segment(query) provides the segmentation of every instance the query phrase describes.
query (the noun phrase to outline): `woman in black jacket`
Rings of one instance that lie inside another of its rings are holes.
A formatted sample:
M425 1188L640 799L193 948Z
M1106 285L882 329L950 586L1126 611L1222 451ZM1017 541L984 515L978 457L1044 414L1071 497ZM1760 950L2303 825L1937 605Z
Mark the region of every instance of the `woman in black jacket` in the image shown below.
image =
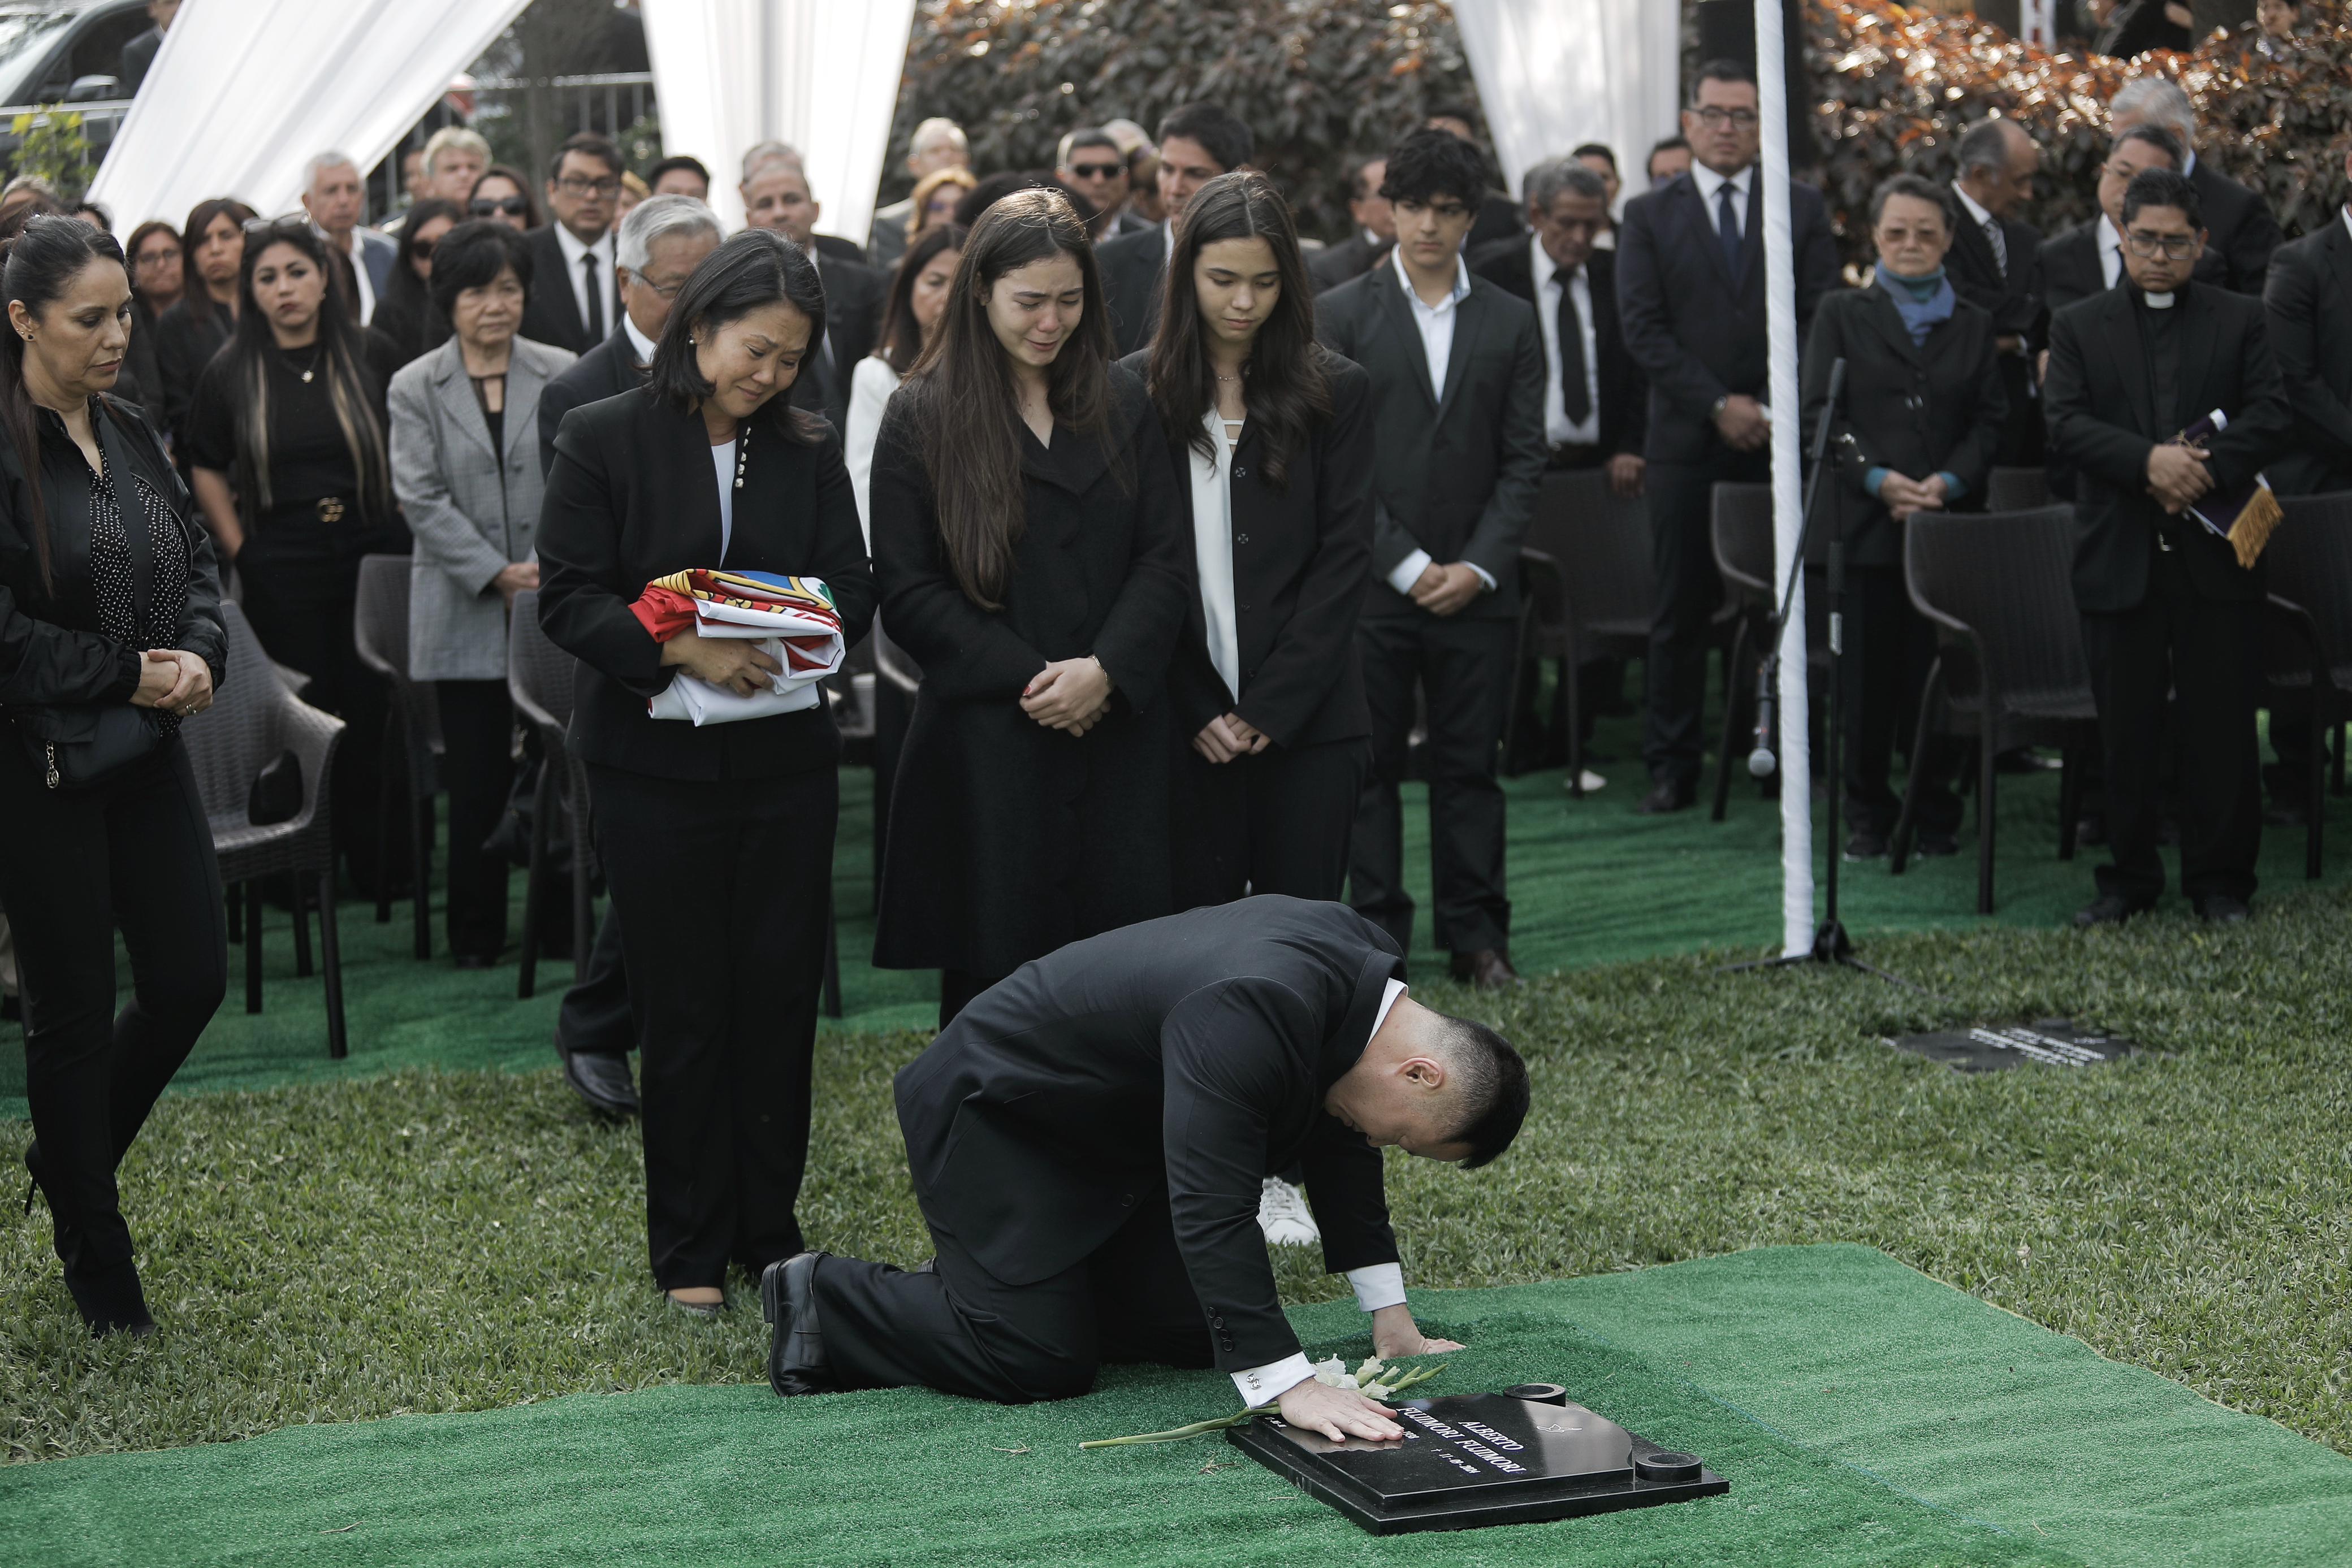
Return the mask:
M1168 679L1174 727L1171 845L1176 908L1231 901L1247 891L1332 901L1342 896L1349 831L1369 758L1370 724L1353 634L1370 565L1372 459L1368 375L1315 342L1311 290L1287 205L1270 179L1241 171L1212 180L1194 195L1171 256L1156 340L1121 363L1145 377L1174 464L1186 477L1197 584Z
M1087 230L1065 196L1047 188L1005 196L972 227L945 316L885 413L871 472L872 527L886 628L924 672L890 803L875 962L884 967L941 969L941 1026L986 986L1074 939L1169 913L1167 666L1185 613L1192 573L1168 449L1139 378L1110 362L1110 331Z
M1804 360L1805 428L1812 429L1828 397L1831 366L1843 358L1848 371L1834 436L1832 497L1845 545L1845 787L1852 830L1844 852L1849 861L1884 855L1899 804L1886 779L1895 740L1915 705L1934 652L1933 631L1909 603L1902 575L1904 523L1919 510L1979 510L2007 413L1993 319L1987 311L1958 298L1942 266L1954 233L1948 201L1939 188L1915 175L1896 175L1879 185L1870 208L1878 259L1874 286L1824 297L1814 320ZM1934 755L1911 758L1921 778L1917 851L1924 855L1953 853L1961 809L1950 784L1950 758Z
M205 810L176 735L181 723L209 707L226 654L212 550L150 425L108 395L129 346L131 293L121 250L110 235L74 218L40 217L8 245L1 278L12 329L0 350L0 901L16 937L24 992L26 1095L37 1136L25 1162L47 1199L67 1286L93 1333L152 1330L114 1179L121 1158L222 998L226 976L222 894ZM119 928L133 970L131 1000L116 1012L115 932Z
M777 668L752 643L685 634L657 643L630 610L652 580L701 567L819 578L830 591L850 643L872 622L873 582L838 438L820 418L791 408L786 394L823 337L825 301L815 267L794 245L766 230L730 238L696 267L673 306L644 389L572 410L559 429L538 534L541 622L550 639L579 658L569 742L589 769L597 846L621 920L631 999L638 1010L650 1247L656 1281L682 1309L717 1312L730 1258L752 1274L804 1249L794 1209L806 1157L814 1037L825 946L841 741L827 706L706 727L651 718L648 701L688 676L751 695Z

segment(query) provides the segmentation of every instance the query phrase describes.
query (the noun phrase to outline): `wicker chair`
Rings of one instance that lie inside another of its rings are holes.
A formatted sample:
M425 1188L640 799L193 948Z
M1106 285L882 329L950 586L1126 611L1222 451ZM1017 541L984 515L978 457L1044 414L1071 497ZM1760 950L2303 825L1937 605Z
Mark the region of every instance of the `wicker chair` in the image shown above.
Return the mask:
M2309 752L2305 787L2307 879L2317 880L2323 873L2323 829L2328 753L2334 751L2334 793L2345 792L2346 722L2352 717L2352 492L2284 499L2285 520L2273 535L2265 553L2272 584L2265 674L2273 716L2299 703L2307 707Z
M440 789L438 761L444 748L434 685L410 679L408 626L411 557L373 553L361 559L353 628L359 658L387 683L391 697L386 718L386 757L400 757L405 789L379 789L378 864L389 866L393 813L406 800L414 883L415 956L421 960L432 956L430 894L432 850L435 837L435 797ZM389 923L392 900L391 877L381 878L376 917L379 924Z
M2049 486L2046 470L2040 467L1995 467L1989 473L1985 506L1990 512L2008 512L2030 510L2051 505L2053 497Z
M1906 527L1906 579L1911 602L1936 626L1938 654L1924 684L1913 758L1925 757L1931 727L1939 722L1976 741L1978 768L1979 870L1978 914L1993 914L1997 755L2015 746L2057 746L2065 758L2060 787L2060 859L2074 857L2081 758L2098 745L2096 715L2071 580L2074 508L2061 505L2021 512L1976 514L1915 513ZM1915 767L1890 844L1892 871L1900 875L1906 863L1921 771Z
M575 981L584 975L592 948L591 885L594 871L586 773L564 740L573 703L574 657L548 640L539 622L537 590L519 591L512 601L508 640L508 685L515 706L537 737L543 760L534 800L518 998L534 996L537 965L556 871L549 851L553 813L561 811L566 820L572 852L571 914Z
M1654 606L1652 547L1646 502L1617 497L1602 470L1550 473L1545 476L1521 552L1525 595L1502 754L1511 757L1528 672L1537 659L1555 659L1566 704L1569 756L1565 779L1570 794L1581 798L1585 758L1578 665L1589 658L1610 655L1638 657L1645 653Z
M1734 762L1741 731L1752 724L1755 668L1766 654L1771 619L1778 612L1780 594L1771 486L1764 483L1717 483L1711 494L1710 542L1725 593L1725 612L1734 628L1725 666L1726 693L1711 819L1719 821L1726 817ZM1809 579L1807 601L1809 680L1817 690L1831 672L1823 631L1826 622L1818 586ZM1816 537L1808 544L1807 565L1817 568L1826 562L1827 542L1817 523Z
M335 854L330 814L331 768L345 723L298 701L278 680L241 609L231 601L221 607L227 634L227 675L210 711L184 724L181 734L211 830L223 883L242 888L247 1013L262 1011L262 884L266 879L290 875L296 891L294 919L299 971L308 974L307 887L314 887L318 897L330 1055L340 1060L348 1054L335 897ZM304 798L300 812L289 821L256 827L248 818L249 791L259 770L289 750L300 764Z

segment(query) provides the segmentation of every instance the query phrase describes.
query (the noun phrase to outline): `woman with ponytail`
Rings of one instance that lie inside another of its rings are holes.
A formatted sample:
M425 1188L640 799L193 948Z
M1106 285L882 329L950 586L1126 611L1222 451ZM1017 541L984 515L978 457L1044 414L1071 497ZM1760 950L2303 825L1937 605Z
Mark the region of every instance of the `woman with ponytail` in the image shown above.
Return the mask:
M303 216L246 225L235 331L199 377L182 443L194 492L226 560L237 568L243 609L271 658L311 676L305 700L348 721L331 781L335 834L358 885L371 894L378 886L376 821L386 696L381 682L360 664L352 632L359 559L371 552L408 553L410 545L391 493L386 398L398 351L386 337L354 324L331 278L327 246Z
M882 967L940 968L942 1027L975 995L1024 963L1086 936L1170 913L1167 705L1162 688L1192 577L1171 458L1139 377L1111 363L1111 332L1087 228L1061 192L1039 187L1013 193L989 208L970 232L944 313L886 411L871 465L872 534L885 626L924 671L890 802L876 959Z
M131 340L131 289L121 250L109 235L76 218L42 215L5 246L0 275L11 329L0 337L0 906L15 933L23 987L26 1095L36 1134L24 1161L47 1202L68 1291L92 1333L152 1331L115 1183L117 1168L152 1107L221 1001L226 978L222 894L205 814L176 732L209 706L226 656L214 553L153 429L137 411L110 396ZM117 1012L116 930L131 964L131 998Z

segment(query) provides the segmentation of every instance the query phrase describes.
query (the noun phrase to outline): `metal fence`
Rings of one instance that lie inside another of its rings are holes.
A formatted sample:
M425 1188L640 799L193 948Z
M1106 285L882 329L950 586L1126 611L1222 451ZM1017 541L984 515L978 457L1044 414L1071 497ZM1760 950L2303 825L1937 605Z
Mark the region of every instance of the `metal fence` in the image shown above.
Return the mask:
M633 162L642 162L650 148L658 147L657 109L649 71L538 78L492 78L475 83L469 125L489 141L495 161L517 166L536 180L562 140L577 132L593 132L621 141L623 152ZM403 205L399 172L404 157L443 126L460 120L445 98L423 117L368 178L371 216L383 217Z

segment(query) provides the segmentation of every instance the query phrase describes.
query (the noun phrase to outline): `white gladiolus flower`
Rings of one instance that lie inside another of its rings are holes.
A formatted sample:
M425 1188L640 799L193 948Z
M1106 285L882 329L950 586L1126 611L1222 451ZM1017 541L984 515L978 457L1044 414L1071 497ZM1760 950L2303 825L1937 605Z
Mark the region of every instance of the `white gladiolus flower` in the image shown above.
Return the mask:
M1356 1370L1354 1375L1360 1385L1381 1375L1384 1369L1384 1364L1379 1356L1375 1355L1365 1360Z
M1385 1399L1392 1394L1393 1390L1386 1385L1376 1381L1362 1385L1360 1391L1367 1396L1375 1399Z

